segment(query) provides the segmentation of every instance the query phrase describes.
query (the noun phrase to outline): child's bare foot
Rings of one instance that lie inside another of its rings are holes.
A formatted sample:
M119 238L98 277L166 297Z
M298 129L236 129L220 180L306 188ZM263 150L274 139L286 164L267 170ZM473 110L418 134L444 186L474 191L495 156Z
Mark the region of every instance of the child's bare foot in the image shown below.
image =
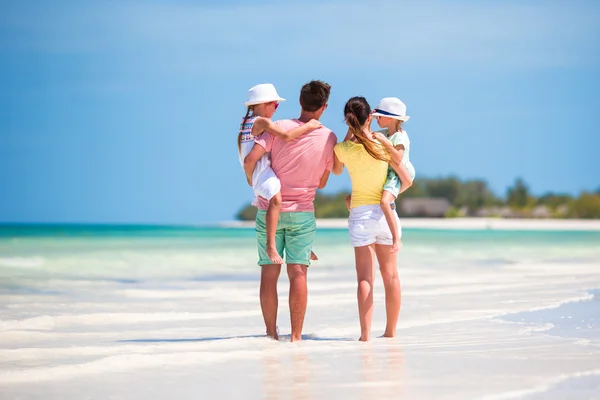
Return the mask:
M313 261L319 260L318 259L317 255L313 252L311 250L311 253L310 260Z
M282 258L275 247L266 247L266 252L269 258L273 263L274 264L282 264L284 263Z

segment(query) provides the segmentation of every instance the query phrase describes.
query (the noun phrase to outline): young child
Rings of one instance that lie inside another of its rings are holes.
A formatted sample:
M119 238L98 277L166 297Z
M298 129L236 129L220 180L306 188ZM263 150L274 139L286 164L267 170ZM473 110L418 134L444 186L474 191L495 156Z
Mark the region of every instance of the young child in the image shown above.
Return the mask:
M301 126L286 132L270 119L278 108L279 103L286 100L279 96L273 84L259 84L248 90L248 101L244 103L247 108L247 112L243 119L238 137L238 153L240 164L244 168L244 160L253 148L255 137L266 131L283 140L290 141L308 132L321 127L321 123L314 119ZM266 231L267 235L266 252L273 264L283 264L283 260L276 247L275 239L276 231L282 200L280 191L282 185L270 165L269 155L265 154L257 163L251 178L247 177L249 183L253 188L254 194L270 201L266 213ZM316 256L312 252L310 260L317 260ZM256 200L251 204L256 205Z
M393 253L399 251L400 247L400 241L397 237L398 230L396 214L392 205L399 194L408 189L412 183L415 177L415 170L410 160L410 141L406 132L402 128L402 124L410 119L406 114L406 106L402 101L394 97L388 98L383 98L375 109L372 115L375 117L380 128L385 128L381 131L374 132L374 138L384 145L391 158L391 164L388 170L388 174L384 188L381 201L381 206L393 236ZM402 185L396 171L410 177L410 184Z
M373 132L373 138L378 140L386 149L390 155L390 165L380 204L392 233L393 241L392 253L398 252L401 244L398 234L398 227L393 205L398 195L406 190L411 186L415 176L415 170L410 160L410 141L407 134L401 127L410 117L406 115L406 105L397 98L391 97L382 99L372 114L376 119L379 126L382 130ZM351 195L346 198L347 207L350 208ZM403 185L398 174L402 174L405 182L410 182Z

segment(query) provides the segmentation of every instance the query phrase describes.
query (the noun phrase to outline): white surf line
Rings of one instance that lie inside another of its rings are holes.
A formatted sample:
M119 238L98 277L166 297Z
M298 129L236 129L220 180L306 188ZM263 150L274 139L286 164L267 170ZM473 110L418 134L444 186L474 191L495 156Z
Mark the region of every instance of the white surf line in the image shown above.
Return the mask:
M555 386L569 379L576 378L600 375L600 369L578 372L571 374L564 374L552 379L547 383L539 385L529 389L518 390L482 397L481 400L503 400L508 399L521 398L528 395L546 392Z

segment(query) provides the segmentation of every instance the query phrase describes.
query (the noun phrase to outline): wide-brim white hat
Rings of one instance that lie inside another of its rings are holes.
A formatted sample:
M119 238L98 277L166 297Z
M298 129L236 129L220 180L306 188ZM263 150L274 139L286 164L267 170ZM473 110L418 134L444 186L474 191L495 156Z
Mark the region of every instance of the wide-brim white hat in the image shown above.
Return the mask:
M254 105L276 101L281 102L285 101L285 99L280 97L275 89L274 85L266 83L268 84L260 84L253 87L249 89L248 94L248 100L243 105L248 106Z
M381 100L378 105L373 111L372 116L380 116L387 117L399 120L405 122L409 120L410 116L406 115L406 106L402 101L397 98L393 97L388 97Z

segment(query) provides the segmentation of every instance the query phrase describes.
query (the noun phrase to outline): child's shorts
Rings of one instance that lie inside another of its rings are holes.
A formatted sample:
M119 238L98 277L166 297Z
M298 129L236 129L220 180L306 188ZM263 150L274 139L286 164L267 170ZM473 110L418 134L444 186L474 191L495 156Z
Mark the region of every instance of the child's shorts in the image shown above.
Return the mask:
M392 193L394 197L397 197L400 191L401 186L401 182L398 176L394 170L390 167L388 170L388 174L383 190ZM411 180L414 180L415 176L415 170L411 162L406 162L405 166L410 174Z
M271 167L267 167L257 173L253 174L253 189L255 196L259 196L265 199L270 200L274 196L281 191L281 183L279 179L274 172Z

